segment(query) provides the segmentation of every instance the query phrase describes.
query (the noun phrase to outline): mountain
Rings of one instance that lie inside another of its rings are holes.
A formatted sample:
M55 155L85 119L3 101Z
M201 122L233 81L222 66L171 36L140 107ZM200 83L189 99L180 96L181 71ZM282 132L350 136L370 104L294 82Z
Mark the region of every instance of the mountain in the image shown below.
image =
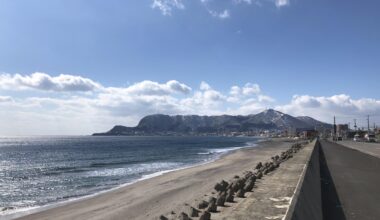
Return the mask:
M304 121L284 113L270 109L265 111L264 111L255 115L251 116L250 121L254 123L269 124L273 124L275 125L277 129L285 129L289 127L302 128L309 128L314 127Z
M103 133L96 133L92 135L149 135L172 134L172 135L212 133L221 132L239 132L264 130L283 130L291 127L298 129L312 129L318 126L327 127L331 127L331 125L318 121L310 117L294 117L272 109L270 109L260 113L243 116L233 116L229 115L213 116L185 115L178 115L172 116L160 114L149 115L142 118L136 127L127 127L119 125L113 127L110 131Z
M295 117L298 119L304 122L313 127L319 127L332 128L332 125L330 124L319 121L311 117L307 116L298 116L300 117Z

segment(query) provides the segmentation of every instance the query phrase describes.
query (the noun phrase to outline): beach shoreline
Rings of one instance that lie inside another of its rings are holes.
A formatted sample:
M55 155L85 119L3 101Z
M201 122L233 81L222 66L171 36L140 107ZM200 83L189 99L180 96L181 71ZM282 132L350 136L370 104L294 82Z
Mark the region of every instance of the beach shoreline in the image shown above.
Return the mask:
M81 219L85 218L100 219L153 219L157 217L161 214L177 210L186 203L190 204L195 202L198 198L204 196L207 192L211 192L213 184L222 179L227 179L238 173L253 167L255 162L268 160L272 155L277 154L288 147L292 144L282 141L277 140L275 141L267 141L259 143L254 147L248 147L231 151L210 162L182 168L170 171L165 171L160 175L126 184L97 194L84 197L70 201L66 201L61 204L57 204L39 208L23 214L20 219ZM216 179L201 187L196 187L202 181L194 178L198 178L206 173L207 179ZM147 196L143 196L144 192L152 192ZM135 211L137 205L141 211ZM21 217L13 215L11 219ZM237 163L244 160L246 164ZM155 194L155 189L159 192ZM227 166L233 164L233 166Z
M269 140L266 138L260 138L252 142L247 142L244 146L227 148L216 149L217 151L213 153L209 151L207 154L215 154L215 156L209 160L204 161L172 169L159 171L149 174L142 175L141 177L130 182L127 182L114 187L91 194L74 197L66 200L54 202L39 206L28 207L12 209L9 210L0 214L0 220L7 220L14 219L40 212L54 208L66 205L73 202L81 201L87 199L106 193L137 183L141 181L153 178L172 172L190 168L207 164L211 163L228 155L239 149L255 147L260 143Z

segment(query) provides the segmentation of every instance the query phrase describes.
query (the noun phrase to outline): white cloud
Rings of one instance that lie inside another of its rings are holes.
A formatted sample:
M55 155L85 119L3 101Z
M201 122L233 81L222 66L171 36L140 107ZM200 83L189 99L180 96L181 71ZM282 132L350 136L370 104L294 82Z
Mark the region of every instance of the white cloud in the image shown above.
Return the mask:
M173 80L162 83L146 80L124 87L105 87L97 83L91 95L82 92L78 93L78 89L68 89L67 82L46 74L42 77L54 82L54 86L40 86L44 84L31 75L22 77L23 81L15 80L16 76L7 74L6 83L0 80L0 91L23 89L35 89L56 91L52 93L32 93L27 97L23 91L19 97L17 91L12 91L12 96L0 96L0 131L0 135L9 134L87 134L98 131L104 131L110 129L113 125L118 124L133 126L145 115L158 113L169 114L190 114L209 115L232 114L254 114L271 107L292 115L307 115L329 123L334 115L342 119L352 120L367 115L380 115L380 100L366 98L354 99L344 94L325 97L321 96L295 95L288 104L277 105L275 99L264 93L258 84L248 83L241 85L234 85L226 92L219 91L203 80L198 88L193 89L184 83ZM85 79L76 75L75 79ZM90 78L84 82L93 82ZM85 88L79 91L87 91Z
M171 15L172 11L173 8L178 9L184 9L185 7L182 1L183 0L153 0L153 2L151 6L154 10L156 8L160 10L161 10L162 14L165 15Z
M362 118L366 115L372 115L378 117L380 113L380 100L372 99L368 98L352 99L349 95L343 94L326 97L324 96L294 95L289 104L278 106L275 108L286 113L290 113L293 115L305 115L309 116L314 117L323 121L331 122L334 115L340 118L340 122L343 123L351 122L355 118Z
M229 10L226 9L220 12L216 12L218 11L208 9L209 14L214 17L221 19L225 19L230 17L230 14Z
M12 102L15 101L11 98L13 97L7 96L0 96L0 103L5 103Z
M275 100L271 97L263 94L258 84L247 83L242 87L236 86L232 86L229 93L228 101L235 104L235 108L230 109L227 113L232 114L242 114L244 115L257 113L269 107L272 107L272 103Z
M227 96L223 95L222 93L218 91L213 89L207 82L202 81L200 85L200 90L194 92L193 96L179 100L179 104L185 113L186 114L203 114L201 115L209 114L213 115L220 114L224 104L226 104L227 100Z
M253 0L233 0L233 2L237 4L244 3L249 4L249 5L253 3L255 1Z
M106 87L89 79L78 76L69 75L54 77L47 74L34 74L25 76L17 75L3 74L0 83L0 91L12 90L17 96L17 91L28 89L47 91L54 91L50 93L33 93L25 98L25 93L21 96L14 98L7 96L0 96L0 115L7 115L12 117L0 117L0 124L12 124L6 131L10 133L23 134L86 134L98 131L107 130L116 124L121 124L133 126L145 115L158 113L169 114L188 114L215 115L227 113L234 113L238 114L245 113L254 114L259 108L264 109L265 100L259 97L261 93L260 87L256 84L248 83L240 87L235 85L227 94L212 88L207 82L202 81L198 89L194 90L186 84L173 80L163 83L146 80L124 87ZM78 91L92 91L91 95ZM78 125L73 128L70 124ZM61 80L66 78L70 80Z
M227 11L225 8L225 10L218 14L217 16L221 19L225 19L230 17L230 13L228 9Z
M241 88L238 86L232 86L230 90L230 95L232 96L236 96L240 95L241 91Z
M174 93L181 93L186 94L190 92L191 88L188 86L175 80L172 80L162 84L147 80L134 84L128 87L109 87L107 88L96 82L90 79L79 76L62 74L58 76L51 76L45 73L41 73L37 72L30 75L10 74L0 74L0 89L7 90L26 90L30 89L43 91L64 92L99 92L105 90L109 92L112 92L116 90L126 92L124 93L143 94L151 94L162 95Z
M172 80L165 83L161 84L160 83L147 80L140 82L124 88L116 87L118 88L112 87L104 89L110 93L119 93L127 95L132 95L130 94L139 95L167 95L171 94L176 93L188 94L191 90L192 89L188 86L184 84L177 82L179 81Z
M261 92L261 90L258 84L247 83L242 89L242 93L245 95L248 95L257 94Z
M255 99L250 99L245 101L243 101L245 102L236 109L230 109L228 112L228 114L239 115L244 115L255 114L260 112L264 110L268 107L265 103L259 102Z
M207 83L203 81L202 81L200 85L200 90L210 90L211 88L211 86Z
M47 91L56 91L79 92L85 92L97 90L103 88L100 84L93 81L93 80L79 76L61 74L60 76L53 77L45 73L36 72L30 75L25 75L15 74L13 75L4 73L0 75L0 89L18 90L22 90L31 89Z
M259 102L274 102L275 100L275 99L269 96L260 94L259 93L258 98Z
M190 87L175 80L171 80L166 83L166 87L167 85L172 91L179 92L186 94L190 92L191 90L191 88Z
M211 16L221 19L225 19L230 18L231 13L229 12L233 9L233 5L237 5L242 4L249 6L253 5L258 6L262 6L265 2L269 2L270 4L274 5L278 8L289 5L289 0L226 0L222 1L210 0L199 0ZM183 0L152 0L151 8L156 9L160 9L163 15L171 15L174 9L185 9L185 5ZM223 5L227 7L226 9L220 11L220 5L221 1ZM212 5L216 7L208 6ZM219 6L216 5L219 4Z
M289 3L289 0L275 0L275 3L276 7L281 7L289 5L290 1Z
M22 120L35 122L35 119L40 119L46 116L45 120L37 120L40 125L40 129L31 129L31 126L23 126L22 130L29 130L23 133L34 134L36 132L52 134L54 129L49 130L49 126L53 126L53 121L61 117L62 121L56 123L68 123L76 124L77 122L93 124L95 127L78 126L77 129L86 127L86 131L83 130L80 132L91 133L89 129L99 129L112 126L110 123L120 123L130 125L134 125L143 116L148 114L159 113L177 114L183 112L183 108L179 105L179 100L175 97L188 96L192 89L188 86L175 80L171 80L164 83L160 83L147 80L136 83L126 87L105 87L89 79L78 76L65 75L61 75L54 77L47 74L36 73L24 76L17 74L13 75L9 74L1 74L0 83L0 91L12 90L16 95L19 90L54 91L48 94L40 93L33 93L29 96L25 97L25 93L16 99L8 96L0 96L0 104L3 106L0 109L0 115L13 115L13 121ZM63 127L60 134L75 134L77 130L70 129L65 131ZM8 124L12 121L5 122L12 117L0 117L0 124ZM26 115L36 118L26 120ZM91 96L86 92L91 91ZM15 126L17 123L10 123ZM66 122L62 119L66 117Z
M257 84L247 83L242 87L236 86L236 85L231 87L229 92L230 96L229 95L228 100L231 102L237 103L241 103L243 102L241 101L252 100L252 97L255 97L255 100L259 102L270 102L274 101L274 99L261 93L261 90L259 85Z

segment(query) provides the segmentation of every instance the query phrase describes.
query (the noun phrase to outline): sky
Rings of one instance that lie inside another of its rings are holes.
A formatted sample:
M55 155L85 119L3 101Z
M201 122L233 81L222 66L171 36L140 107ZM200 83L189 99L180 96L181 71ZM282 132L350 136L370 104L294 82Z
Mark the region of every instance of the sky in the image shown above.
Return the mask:
M370 115L371 123L380 124L380 12L380 2L376 0L354 1L318 0L108 0L0 0L0 135L84 135L108 130L115 125L135 126L144 115L160 113L174 115L181 114L216 115L225 114L241 115L254 114L271 107L294 116L307 115L331 124L335 114L338 123L352 123L356 118L360 126L366 125L366 115Z

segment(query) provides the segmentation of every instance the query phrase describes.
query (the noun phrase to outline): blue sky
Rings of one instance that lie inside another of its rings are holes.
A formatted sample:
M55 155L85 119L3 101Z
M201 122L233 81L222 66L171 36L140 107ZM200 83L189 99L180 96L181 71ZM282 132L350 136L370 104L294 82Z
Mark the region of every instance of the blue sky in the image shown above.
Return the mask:
M69 110L76 104L62 102L69 100L85 99L94 118L102 114L105 118L95 124L89 119L73 133L87 133L91 131L104 129L114 123L134 125L144 113L203 113L207 114L232 113L240 114L255 113L270 106L294 115L306 114L313 110L320 110L311 115L327 122L335 110L347 120L367 114L380 115L380 95L378 91L380 76L380 12L380 2L373 0L364 1L310 0L138 0L131 1L113 0L106 1L98 0L1 0L0 5L0 95L4 103L11 101L16 107L3 108L2 115L13 114L13 121L22 124L26 117L31 121L48 121L47 129L37 129L33 127L23 130L4 131L0 134L69 134L71 130L63 113L58 120L53 114L57 109L63 111L70 118ZM110 99L103 100L105 94L116 93L135 85L145 88L144 79L158 84L160 89L164 88L166 101L173 98L167 105L158 107L152 97L140 97L145 104L128 99L127 104L137 104L135 109L124 108L126 96L136 98L136 93L123 94L123 100L117 100L113 95L112 102L116 108L99 111L99 102L109 106ZM210 90L219 93L221 102L211 106L198 98L211 98L200 87L201 81ZM96 92L86 86L73 89L60 81L67 79L75 83L97 83ZM189 87L189 91L166 90L171 79L181 85ZM239 101L231 97L231 89L235 85L241 89ZM59 77L60 73L89 80L85 82L68 77ZM204 108L213 111L193 110L203 102ZM44 104L39 103L31 107L29 102L44 99ZM255 90L242 96L243 87ZM46 79L52 86L41 85L41 79ZM15 114L15 109L20 109L20 105L26 109ZM36 71L47 75L32 76ZM56 104L46 104L47 98ZM120 90L110 92L111 87ZM188 106L179 110L177 106ZM269 98L264 100L260 96Z

